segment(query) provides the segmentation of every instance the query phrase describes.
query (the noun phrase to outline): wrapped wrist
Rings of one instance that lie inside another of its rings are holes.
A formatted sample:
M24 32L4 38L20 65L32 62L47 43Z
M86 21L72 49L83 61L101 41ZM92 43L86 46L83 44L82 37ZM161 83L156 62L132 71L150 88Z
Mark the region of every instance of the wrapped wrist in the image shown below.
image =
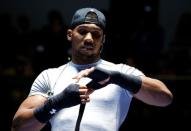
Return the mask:
M139 91L142 85L142 81L140 77L138 76L129 75L120 73L118 72L119 73L115 73L111 75L111 77L110 82L113 83L120 85L122 88L126 89L132 93L135 94Z
M38 121L42 123L46 123L53 115L61 109L63 108L67 108L80 104L81 102L79 91L79 85L75 84L72 84L70 85L60 93L56 95L51 97L46 101L44 105L41 106L36 108L34 111L34 115Z

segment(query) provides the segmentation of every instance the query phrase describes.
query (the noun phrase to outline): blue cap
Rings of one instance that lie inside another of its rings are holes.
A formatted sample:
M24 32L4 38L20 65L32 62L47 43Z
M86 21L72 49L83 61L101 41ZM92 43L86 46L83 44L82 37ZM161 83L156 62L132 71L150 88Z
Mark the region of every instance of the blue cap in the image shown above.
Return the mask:
M94 8L82 8L78 10L77 10L74 15L71 22L71 26L70 24L71 28L77 27L75 26L86 23L92 23L97 25L103 29L104 31L106 24L106 20L104 14L98 10Z

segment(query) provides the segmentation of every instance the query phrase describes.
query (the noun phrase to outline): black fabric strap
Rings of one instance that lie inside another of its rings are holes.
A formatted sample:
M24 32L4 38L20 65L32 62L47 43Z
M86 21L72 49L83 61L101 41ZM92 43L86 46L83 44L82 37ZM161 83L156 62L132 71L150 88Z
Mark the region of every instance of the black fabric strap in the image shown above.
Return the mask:
M81 119L82 121L82 116L83 116L86 104L80 104L80 107L78 116L75 128L75 131L79 131L80 127Z
M104 69L97 67L96 67L94 71L87 76L91 78L92 79L96 82L100 82L109 78L109 81L108 81L103 85L100 86L104 86L108 84L113 83L118 85L125 89L126 89L132 93L135 94L139 91L142 85L142 80L139 76L135 76L130 74L129 75L118 71L115 71Z
M79 91L79 85L77 84L71 84L60 93L56 95L49 98L44 104L39 107L37 107L34 111L34 115L39 122L44 123L48 122L51 117L57 112L61 109L66 108L67 108L80 104L81 102Z
M80 126L81 122L84 112L86 104L80 104L80 107L78 116L75 128L75 131L79 131L80 130ZM88 87L86 88L91 88L95 90L102 88L103 88L103 85L102 85L97 82L93 80L91 81L86 85Z

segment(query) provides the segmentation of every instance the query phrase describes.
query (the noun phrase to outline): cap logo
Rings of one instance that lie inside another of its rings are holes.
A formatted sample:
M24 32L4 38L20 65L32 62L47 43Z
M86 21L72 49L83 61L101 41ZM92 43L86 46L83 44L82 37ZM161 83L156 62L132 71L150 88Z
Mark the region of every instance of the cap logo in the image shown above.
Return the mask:
M96 23L98 23L98 17L96 13L94 12L92 11L94 10L92 10L88 12L85 17L85 22Z

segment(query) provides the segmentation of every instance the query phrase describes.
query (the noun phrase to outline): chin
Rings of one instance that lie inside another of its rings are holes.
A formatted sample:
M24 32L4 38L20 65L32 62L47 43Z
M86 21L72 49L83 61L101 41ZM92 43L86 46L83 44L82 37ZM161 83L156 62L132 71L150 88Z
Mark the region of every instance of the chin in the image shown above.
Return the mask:
M97 58L97 56L100 56L94 51L96 50L82 50L84 49L78 51L78 56L85 57L92 59L93 58Z
M83 50L79 52L81 53L79 54L90 56L95 55L95 53L91 50Z

